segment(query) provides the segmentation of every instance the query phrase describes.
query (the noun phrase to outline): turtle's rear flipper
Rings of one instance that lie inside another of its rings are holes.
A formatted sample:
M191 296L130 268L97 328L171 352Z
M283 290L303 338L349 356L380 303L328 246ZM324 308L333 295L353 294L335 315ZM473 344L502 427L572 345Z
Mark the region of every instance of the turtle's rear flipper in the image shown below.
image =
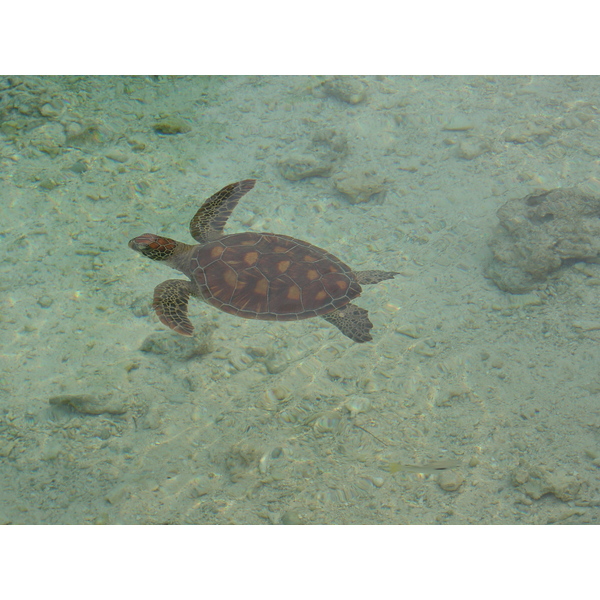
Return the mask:
M393 278L400 273L394 272L383 271L377 270L368 270L366 271L360 271L355 273L358 283L362 285L367 285L379 283L381 281Z
M192 336L194 329L187 316L187 312L188 300L192 290L192 287L189 281L181 280L167 280L158 285L154 291L154 298L153 307L162 323L179 333L188 336Z
M373 326L368 317L368 311L350 303L331 313L322 316L324 319L338 328L341 332L352 340L359 343L367 342L373 340L369 332Z

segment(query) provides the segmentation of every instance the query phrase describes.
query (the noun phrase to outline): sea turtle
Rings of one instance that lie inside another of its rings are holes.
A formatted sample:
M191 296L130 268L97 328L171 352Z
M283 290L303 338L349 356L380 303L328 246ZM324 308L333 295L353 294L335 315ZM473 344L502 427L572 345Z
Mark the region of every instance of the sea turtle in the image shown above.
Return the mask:
M361 285L377 283L395 276L396 272L373 270L355 272L335 256L307 242L279 234L246 232L223 235L224 226L241 197L253 188L256 180L249 179L228 185L205 201L190 222L190 233L199 244L190 245L157 235L147 233L130 240L129 247L149 258L163 262L185 274L190 280L170 279L155 287L153 307L162 323L181 334L189 336L194 332L187 315L188 298L194 296L227 313L245 318L281 321L289 321L321 316L353 341L361 343L372 340L370 333L372 326L367 311L349 302L361 294Z

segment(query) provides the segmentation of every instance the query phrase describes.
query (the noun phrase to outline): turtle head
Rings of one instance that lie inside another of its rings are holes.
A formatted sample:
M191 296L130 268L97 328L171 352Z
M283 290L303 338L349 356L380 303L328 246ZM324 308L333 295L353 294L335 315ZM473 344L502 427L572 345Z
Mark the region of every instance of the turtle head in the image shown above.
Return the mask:
M146 233L129 241L129 247L132 249L153 260L160 261L167 261L173 257L177 250L180 244L174 240L152 234Z

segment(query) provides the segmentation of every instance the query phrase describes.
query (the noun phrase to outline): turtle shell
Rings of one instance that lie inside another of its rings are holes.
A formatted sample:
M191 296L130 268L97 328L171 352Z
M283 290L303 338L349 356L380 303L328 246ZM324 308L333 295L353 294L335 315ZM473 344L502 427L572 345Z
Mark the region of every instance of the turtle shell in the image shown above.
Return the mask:
M200 294L204 300L227 313L246 318L283 321L299 320L329 313L345 305L363 291L350 267L328 252L306 242L282 235L246 232L224 236L216 240L197 247L191 259L191 277L198 285Z

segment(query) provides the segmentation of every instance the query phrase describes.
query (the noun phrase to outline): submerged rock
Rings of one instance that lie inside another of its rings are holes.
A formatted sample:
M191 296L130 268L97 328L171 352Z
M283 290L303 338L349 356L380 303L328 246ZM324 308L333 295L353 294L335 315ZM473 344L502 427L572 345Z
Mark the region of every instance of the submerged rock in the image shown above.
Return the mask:
M183 119L179 117L170 116L158 120L154 125L153 128L157 133L165 135L172 135L186 133L191 131L191 126Z
M336 176L334 180L334 184L337 190L346 196L351 205L363 202L367 202L375 197L378 197L385 192L386 186L386 182L383 177L374 172L365 171L357 168L356 170L343 172Z
M329 96L352 105L362 102L366 97L367 86L364 82L357 78L348 76L341 76L329 79L322 84L323 91Z
M539 466L532 465L522 460L521 463L513 472L512 479L513 486L519 489L528 496L534 500L538 500L546 494L552 494L558 499L564 502L570 502L579 498L583 482L581 478L560 468L552 470Z
M600 262L600 197L576 188L560 188L555 190L537 192L520 199L508 201L496 212L500 222L489 243L493 256L486 268L486 276L493 280L501 290L513 293L526 293L535 289L545 282L550 275L562 267L578 261L591 262Z
M304 155L295 154L287 157L281 160L278 165L281 175L286 179L292 181L296 181L312 177L319 176L324 177L329 176L332 168L332 162L326 158L322 158L308 154Z
M83 414L96 415L105 413L112 414L124 414L127 410L127 404L123 399L109 395L105 396L98 396L87 394L69 394L50 397L49 402L53 406L67 407Z
M184 361L211 352L213 348L212 339L214 327L207 325L197 329L193 337L187 337L169 332L161 332L150 334L142 343L140 350L143 352L164 356Z

